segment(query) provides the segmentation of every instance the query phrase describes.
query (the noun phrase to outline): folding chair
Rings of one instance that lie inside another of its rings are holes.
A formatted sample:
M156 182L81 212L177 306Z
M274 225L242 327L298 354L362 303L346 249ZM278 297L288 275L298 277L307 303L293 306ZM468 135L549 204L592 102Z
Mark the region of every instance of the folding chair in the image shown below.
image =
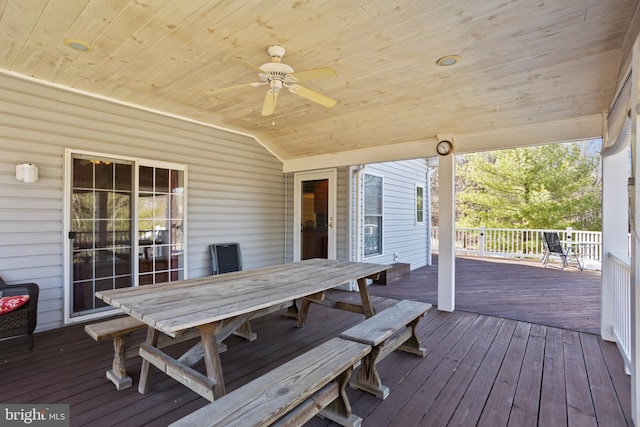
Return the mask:
M212 275L223 274L238 271L242 271L242 261L239 243L225 243L223 244L213 244L209 246L211 256L212 270ZM257 334L252 331L250 321L246 321L241 327L234 331L234 335L240 336L250 341L257 339Z
M562 265L562 271L567 266L570 258L574 258L580 270L583 271L583 267L577 255L574 251L572 247L563 247L560 240L557 232L543 232L543 240L545 244L545 250L542 261L545 267L546 267L551 256L557 256L561 259Z
M214 244L209 246L210 250L212 265L212 274L214 275L237 271L242 271L242 261L239 243L226 243L224 244Z

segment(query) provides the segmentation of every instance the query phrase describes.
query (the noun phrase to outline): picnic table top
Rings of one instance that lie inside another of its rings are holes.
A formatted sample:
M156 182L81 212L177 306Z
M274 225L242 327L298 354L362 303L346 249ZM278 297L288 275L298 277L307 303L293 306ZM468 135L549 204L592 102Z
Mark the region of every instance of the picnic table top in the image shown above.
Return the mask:
M176 336L180 331L241 315L330 289L350 281L370 277L390 268L389 265L319 259L302 261L238 272L159 284L96 292L96 297L155 328L171 336Z

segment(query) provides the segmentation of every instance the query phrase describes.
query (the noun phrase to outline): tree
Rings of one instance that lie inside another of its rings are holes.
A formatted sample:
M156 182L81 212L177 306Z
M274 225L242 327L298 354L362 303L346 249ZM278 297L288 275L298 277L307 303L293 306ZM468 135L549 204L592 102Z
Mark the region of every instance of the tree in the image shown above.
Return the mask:
M569 227L584 230L601 230L601 187L599 165L599 157L588 150L583 143L567 143L514 149L465 155L457 170L458 187L457 196L458 225L464 227L523 228L546 228L559 229Z

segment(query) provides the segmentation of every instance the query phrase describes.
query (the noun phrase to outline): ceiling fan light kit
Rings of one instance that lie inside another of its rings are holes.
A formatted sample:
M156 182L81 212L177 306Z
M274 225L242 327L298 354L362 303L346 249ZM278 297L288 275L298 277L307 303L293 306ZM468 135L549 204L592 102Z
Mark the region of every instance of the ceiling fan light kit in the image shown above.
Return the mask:
M263 116L274 115L278 94L284 86L292 93L328 108L335 106L337 101L327 96L297 84L301 80L319 79L336 77L336 72L328 67L323 67L306 70L296 73L292 67L281 62L286 50L280 46L275 45L268 48L267 52L271 58L272 62L266 63L258 67L240 58L230 58L232 61L258 72L259 82L248 83L210 91L206 94L214 94L231 89L249 86L253 87L264 86L269 87L265 96L262 111Z

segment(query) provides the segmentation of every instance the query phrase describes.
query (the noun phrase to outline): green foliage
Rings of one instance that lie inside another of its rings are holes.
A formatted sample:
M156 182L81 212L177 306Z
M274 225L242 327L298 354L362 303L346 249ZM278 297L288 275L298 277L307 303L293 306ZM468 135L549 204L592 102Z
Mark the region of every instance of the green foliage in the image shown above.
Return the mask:
M601 185L599 171L599 157L586 151L584 143L567 143L514 149L465 155L457 170L458 185L457 198L458 225L464 227L523 228L543 228L560 229L568 227L584 230L601 230Z

